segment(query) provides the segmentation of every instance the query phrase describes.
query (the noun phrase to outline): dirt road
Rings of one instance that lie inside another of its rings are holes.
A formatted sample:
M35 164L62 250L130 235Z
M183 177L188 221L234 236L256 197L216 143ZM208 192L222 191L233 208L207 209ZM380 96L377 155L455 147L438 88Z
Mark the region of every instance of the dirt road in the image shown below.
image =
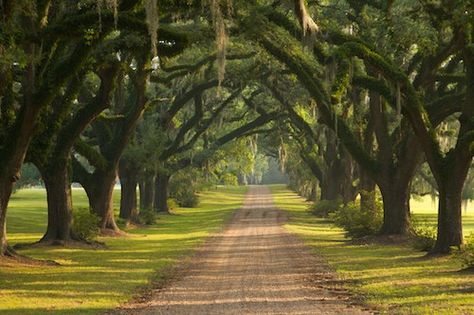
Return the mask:
M270 314L371 314L350 302L350 296L335 285L334 275L321 258L311 254L299 239L285 231L283 227L283 213L274 208L271 195L266 187L252 186L246 197L244 207L236 212L231 222L225 230L209 240L180 272L180 275L162 288L153 292L151 298L146 302L128 304L116 312L120 314Z

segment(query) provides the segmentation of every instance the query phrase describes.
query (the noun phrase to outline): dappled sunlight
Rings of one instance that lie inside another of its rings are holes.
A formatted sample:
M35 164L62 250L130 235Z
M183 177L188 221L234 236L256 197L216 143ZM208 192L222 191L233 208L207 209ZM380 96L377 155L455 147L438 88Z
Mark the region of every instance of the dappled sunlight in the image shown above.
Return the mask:
M115 307L131 298L138 287L146 286L152 278L162 277L162 271L203 242L204 238L221 227L223 222L229 217L232 210L241 207L246 187L218 187L218 189L201 193L201 205L195 208L180 208L175 210L176 215L160 215L155 226L134 228L127 230L131 237L102 237L98 240L106 243L109 249L93 249L50 247L22 250L21 254L40 259L54 259L62 266L17 266L0 269L0 314L64 314L64 309L69 314L93 314ZM44 190L20 190L14 195L9 212L9 239L11 243L37 241L41 237L46 225L46 206ZM75 207L87 207L87 199L83 189L73 189ZM119 191L114 193L114 207L119 208Z
M432 314L435 308L437 314L468 313L474 308L474 274L461 274L457 272L461 267L460 263L450 256L425 258L425 253L416 251L409 246L389 245L353 245L345 239L343 231L335 227L326 220L317 218L307 211L307 204L303 199L285 189L282 185L271 186L275 202L279 208L287 210L291 219L285 226L288 230L297 234L318 253L323 254L334 268L339 272L341 277L351 283L351 289L366 297L368 302L374 305L378 305L389 313L395 313L394 309L396 305L396 313L406 314ZM468 233L474 230L474 216L469 213L463 217L464 230ZM436 224L436 214L427 211L413 214L418 218Z
M341 292L335 284L333 274L319 257L311 255L307 247L293 235L286 232L281 224L285 219L281 211L275 209L268 191L265 187L252 187L244 202L244 206L233 214L232 219L226 229L212 237L211 241L197 251L190 262L181 267L177 277L165 287L154 290L150 299L143 302L131 303L124 306L125 314L294 314L368 314L365 309L350 303L350 295L345 292Z

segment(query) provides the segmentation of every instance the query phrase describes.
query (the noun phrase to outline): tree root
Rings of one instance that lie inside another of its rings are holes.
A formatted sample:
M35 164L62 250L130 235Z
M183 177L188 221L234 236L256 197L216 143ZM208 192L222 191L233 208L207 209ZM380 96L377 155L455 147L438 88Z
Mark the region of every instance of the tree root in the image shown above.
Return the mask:
M106 249L108 248L105 243L97 241L90 241L74 239L67 240L49 239L42 239L38 241L33 243L19 243L14 246L15 249L28 249L33 248L56 247L71 248L90 249Z

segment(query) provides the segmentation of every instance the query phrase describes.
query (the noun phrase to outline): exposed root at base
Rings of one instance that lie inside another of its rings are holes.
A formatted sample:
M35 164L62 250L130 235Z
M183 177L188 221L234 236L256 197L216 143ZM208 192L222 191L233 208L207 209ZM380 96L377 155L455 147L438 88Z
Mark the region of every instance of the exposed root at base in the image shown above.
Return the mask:
M42 240L32 243L19 243L14 246L15 249L27 249L34 248L55 247L69 248L90 249L106 249L108 248L105 243L97 241L73 240Z

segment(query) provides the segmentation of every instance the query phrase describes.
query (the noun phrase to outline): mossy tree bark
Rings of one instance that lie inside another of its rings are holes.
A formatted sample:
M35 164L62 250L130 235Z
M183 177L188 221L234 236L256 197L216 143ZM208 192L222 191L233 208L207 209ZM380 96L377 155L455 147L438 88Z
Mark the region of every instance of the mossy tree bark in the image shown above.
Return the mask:
M86 101L79 95L78 102L87 102L73 116L69 115L73 101L78 90L79 81L73 80L70 84L68 92L55 102L63 104L55 108L50 117L44 118L49 122L45 123L41 131L34 139L31 146L30 158L40 171L47 191L48 211L48 222L47 231L39 243L51 244L66 243L72 239L80 241L71 231L71 226L73 207L71 195L71 176L70 172L72 147L82 132L102 111L110 105L110 98L115 86L115 81L118 70L117 65L111 64L102 66L98 73L101 78L101 84L96 96Z
M387 127L380 96L374 95L370 98L373 104L372 109L377 108L377 112L372 111L371 116L376 116L375 131L377 138L378 150L375 154L370 150L366 150L357 132L351 129L342 117L336 117L331 108L334 97L330 96L319 79L313 75L314 66L298 54L290 54L283 48L275 43L282 39L275 35L265 35L260 34L257 39L268 52L285 64L297 75L301 83L315 100L319 110L320 121L336 132L341 143L357 162L360 168L378 184L381 189L382 194L386 193L387 204L384 208L384 214L387 218L386 224L380 232L384 234L405 234L411 232L408 216L408 195L409 184L420 157L420 153L415 144L412 134L405 124L400 126L390 133ZM293 117L296 115L289 115L302 132L314 136L311 127L305 125L304 119ZM382 189L386 181L395 186L402 200L396 205L395 198L391 197L391 189ZM272 89L273 94L282 104L286 102L276 89ZM389 95L384 94L385 102L393 102L393 98ZM299 43L294 42L294 49L298 50ZM291 106L285 105L286 110L290 110ZM275 86L275 82L266 86ZM273 29L279 27L273 24ZM392 223L393 219L398 221ZM404 164L408 163L408 167Z
M91 208L100 218L100 226L105 234L109 230L118 234L119 229L115 222L112 198L120 159L133 132L148 103L145 93L149 74L147 70L149 54L145 53L137 58L137 69L128 75L133 79L131 83L132 89L131 93L135 98L129 102L125 102L121 88L117 89L117 93L113 109L125 117L118 121L96 120L92 125L92 132L100 147L100 151L93 148L85 141L77 141L75 145L76 151L87 159L96 169L90 174L77 159L74 163L74 175L86 190ZM120 87L125 76L123 74L117 83Z

